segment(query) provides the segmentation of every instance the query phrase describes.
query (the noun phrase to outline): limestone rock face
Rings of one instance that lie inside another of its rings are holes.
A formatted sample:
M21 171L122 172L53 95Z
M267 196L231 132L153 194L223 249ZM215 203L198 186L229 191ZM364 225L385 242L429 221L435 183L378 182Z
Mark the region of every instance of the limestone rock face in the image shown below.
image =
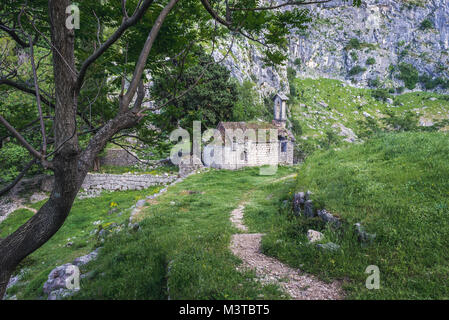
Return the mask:
M324 4L309 6L313 21L308 29L298 34L293 31L289 38L288 56L289 60L288 66L296 69L298 76L306 78L323 77L349 81L353 80L358 87L367 87L371 80L378 79L393 87L404 87L404 82L396 77L391 68L403 62L414 66L420 74L436 78L449 77L449 0L404 1L390 0L364 0L362 6L358 8L352 7L351 1L334 0ZM247 79L255 81L261 94L289 91L287 76L287 66L273 68L264 66L262 52L260 48L246 40L237 40L227 57L222 62L231 72L232 76L241 81ZM218 62L225 55L227 46L224 44L215 54L215 58ZM360 44L359 48L347 47L351 39L357 39ZM353 75L349 73L355 66L365 70ZM422 23L427 19L430 23L430 27L422 28ZM436 91L445 91L440 88ZM418 84L417 89L422 89Z
M448 70L442 70L441 66L449 66L449 0L434 0L422 1L422 5L393 0L363 0L364 4L359 8L355 8L348 4L344 4L342 0L336 0L320 6L314 6L312 10L314 21L308 30L302 35L290 37L290 61L294 62L297 58L301 63L300 72L303 77L328 77L343 80L354 78L359 85L367 86L370 79L390 80L396 86L405 86L402 81L390 76L391 72L390 66L396 66L402 62L413 65L420 74L425 74L431 77L448 77ZM348 71L357 66L367 69L351 78ZM357 39L361 45L359 49L347 47L351 39ZM425 20L429 20L433 27L425 28L420 27ZM371 63L367 60L371 58Z

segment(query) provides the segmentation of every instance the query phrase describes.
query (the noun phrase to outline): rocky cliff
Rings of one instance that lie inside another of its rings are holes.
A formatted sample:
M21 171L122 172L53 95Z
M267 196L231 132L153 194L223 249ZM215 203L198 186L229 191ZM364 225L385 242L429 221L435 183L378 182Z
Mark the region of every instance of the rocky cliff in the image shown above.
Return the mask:
M323 77L349 81L359 87L382 87L392 89L412 89L421 90L426 86L430 89L442 92L449 92L449 0L364 0L362 7L356 8L340 0L335 0L325 4L309 6L314 19L308 30L298 35L291 33L289 49L289 66L295 69L300 78L314 78ZM256 46L246 42L239 42L234 45L232 52L224 62L235 77L241 80L248 78L256 81L263 93L288 90L287 72L285 66L277 69L263 67L260 53Z

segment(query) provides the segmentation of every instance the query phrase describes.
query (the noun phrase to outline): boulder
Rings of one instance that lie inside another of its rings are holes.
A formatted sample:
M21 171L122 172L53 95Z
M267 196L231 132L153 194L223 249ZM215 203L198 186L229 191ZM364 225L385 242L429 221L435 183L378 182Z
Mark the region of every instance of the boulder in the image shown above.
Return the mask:
M328 212L326 209L322 209L317 211L317 214L324 222L333 224L337 227L340 227L341 225L341 221Z
M320 241L324 238L324 234L318 231L317 231L310 229L307 233L307 237L310 243L312 243Z
M305 196L304 192L299 192L294 194L293 203L293 211L297 216L301 215L301 205L303 205L305 201Z
M67 285L73 278L73 273L80 269L78 267L70 263L68 263L61 266L59 266L52 270L49 275L47 280L44 285L43 288L44 293L48 294L50 300L50 294L55 291L59 291L60 289L72 291L72 295L78 289L69 290ZM56 294L51 297L56 297Z
M311 200L307 200L304 205L304 215L307 217L314 217L315 214L314 211L313 201Z

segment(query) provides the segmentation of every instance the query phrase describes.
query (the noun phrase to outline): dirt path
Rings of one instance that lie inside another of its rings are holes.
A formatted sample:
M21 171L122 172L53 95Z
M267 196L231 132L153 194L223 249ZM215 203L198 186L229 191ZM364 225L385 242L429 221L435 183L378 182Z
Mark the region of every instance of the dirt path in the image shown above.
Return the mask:
M260 253L261 241L263 234L257 233L255 234L244 233L240 234L233 234L231 242L231 252L243 260L243 268L254 269L259 279L262 283L273 283L277 284L282 288L295 300L329 300L342 299L343 295L341 290L339 284L335 282L330 284L325 283L317 279L313 276L302 273L300 270L291 268L277 260ZM241 204L238 208L232 211L230 218L235 227L244 232L248 230L244 224L243 219L245 204Z

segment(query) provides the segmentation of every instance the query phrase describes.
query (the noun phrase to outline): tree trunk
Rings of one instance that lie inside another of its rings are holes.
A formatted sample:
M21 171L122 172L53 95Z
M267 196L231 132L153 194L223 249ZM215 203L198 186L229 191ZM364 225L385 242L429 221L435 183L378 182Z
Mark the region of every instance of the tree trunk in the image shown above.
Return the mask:
M140 79L144 63L138 63L139 70L136 77L139 83L133 109L129 109L129 105L136 91L127 93L127 103L121 102L118 114L115 118L107 122L91 139L85 150L81 152L78 142L76 121L77 107L77 98L74 47L74 31L67 29L65 25L66 16L65 9L71 4L71 0L48 0L50 17L53 67L54 73L56 102L55 107L54 131L56 152L53 160L54 180L54 186L49 199L34 216L5 239L0 239L0 299L4 294L10 277L19 263L26 257L42 246L60 229L67 217L77 194L88 171L99 152L103 149L110 138L122 129L129 128L137 124L143 115L139 113L144 94L143 84ZM146 45L147 52L140 60L145 60L164 18L178 0L171 0L170 4L163 10L151 32Z

